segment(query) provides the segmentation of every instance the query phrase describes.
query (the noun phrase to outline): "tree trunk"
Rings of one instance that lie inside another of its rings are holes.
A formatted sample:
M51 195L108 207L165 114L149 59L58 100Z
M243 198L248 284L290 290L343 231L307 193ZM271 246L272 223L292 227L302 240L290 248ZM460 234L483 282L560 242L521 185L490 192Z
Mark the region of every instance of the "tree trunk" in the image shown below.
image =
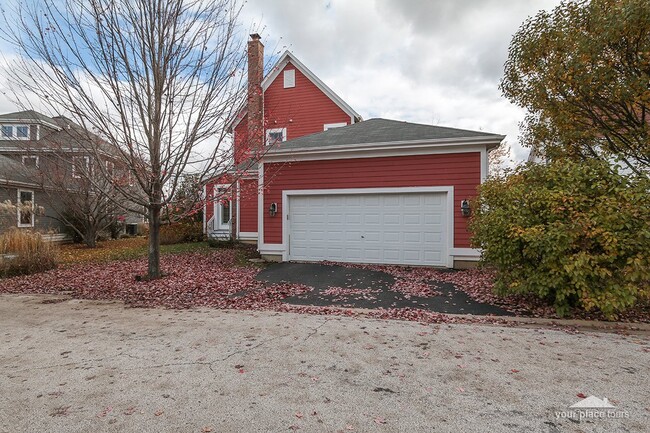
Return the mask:
M95 248L96 246L97 231L92 227L87 227L85 231L84 242L89 248Z
M149 279L156 279L161 277L160 260L160 235L161 215L160 206L152 205L149 210L149 240L148 263L148 275Z

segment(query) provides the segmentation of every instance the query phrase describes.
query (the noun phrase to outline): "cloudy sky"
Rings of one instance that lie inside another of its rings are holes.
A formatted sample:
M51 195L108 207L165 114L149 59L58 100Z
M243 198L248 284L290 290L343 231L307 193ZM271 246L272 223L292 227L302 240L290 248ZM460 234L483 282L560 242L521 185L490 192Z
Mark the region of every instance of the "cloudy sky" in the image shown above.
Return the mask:
M541 9L551 10L560 0L272 0L248 0L242 17L243 25L259 26L268 55L289 49L310 69L366 119L377 117L478 130L504 134L513 146L514 157L519 160L527 157L528 151L517 146L518 124L523 118L524 112L503 98L498 88L511 37L527 17L534 15Z
M268 60L288 49L366 119L378 117L506 134L516 161L525 159L529 151L517 146L518 126L525 113L502 97L498 88L511 37L527 17L535 14L541 9L550 9L559 4L558 0L247 0L241 18L243 31L254 28L262 35ZM6 98L0 98L0 114L19 109ZM0 42L0 49L5 57L11 53Z

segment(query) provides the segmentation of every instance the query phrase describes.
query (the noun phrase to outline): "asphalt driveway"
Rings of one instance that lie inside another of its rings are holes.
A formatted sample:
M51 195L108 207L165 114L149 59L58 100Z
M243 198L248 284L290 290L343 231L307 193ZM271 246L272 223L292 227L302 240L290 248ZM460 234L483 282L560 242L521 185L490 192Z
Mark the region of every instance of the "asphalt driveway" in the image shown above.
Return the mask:
M427 297L409 296L391 289L395 279L392 275L379 271L316 263L298 263L284 262L269 265L257 275L257 280L275 283L285 282L308 285L315 290L303 295L286 298L284 302L296 305L329 306L370 309L383 308L416 308L439 313L506 316L511 316L511 313L496 306L474 301L465 293L450 283L431 281L431 287L441 295ZM334 287L357 289L358 293L340 293L329 289Z

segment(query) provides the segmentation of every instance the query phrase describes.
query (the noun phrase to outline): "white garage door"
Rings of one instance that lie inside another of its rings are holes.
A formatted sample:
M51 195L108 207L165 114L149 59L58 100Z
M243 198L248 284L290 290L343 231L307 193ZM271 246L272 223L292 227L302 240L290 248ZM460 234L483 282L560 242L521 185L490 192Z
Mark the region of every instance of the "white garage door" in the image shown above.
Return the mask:
M434 192L420 193L398 193L311 195L297 195L289 197L289 260L316 261L326 260L359 263L430 265L447 266L446 231L446 194Z

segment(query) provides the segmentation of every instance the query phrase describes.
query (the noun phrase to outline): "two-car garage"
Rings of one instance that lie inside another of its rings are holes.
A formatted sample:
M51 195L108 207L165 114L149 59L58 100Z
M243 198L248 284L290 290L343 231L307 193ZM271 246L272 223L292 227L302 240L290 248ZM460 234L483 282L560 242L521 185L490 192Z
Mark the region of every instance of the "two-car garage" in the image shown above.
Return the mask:
M327 260L343 262L449 266L449 238L451 217L448 202L451 198L452 190L444 188L389 188L385 189L305 191L286 191L283 199L285 240L287 248L287 259L297 261L318 261Z

